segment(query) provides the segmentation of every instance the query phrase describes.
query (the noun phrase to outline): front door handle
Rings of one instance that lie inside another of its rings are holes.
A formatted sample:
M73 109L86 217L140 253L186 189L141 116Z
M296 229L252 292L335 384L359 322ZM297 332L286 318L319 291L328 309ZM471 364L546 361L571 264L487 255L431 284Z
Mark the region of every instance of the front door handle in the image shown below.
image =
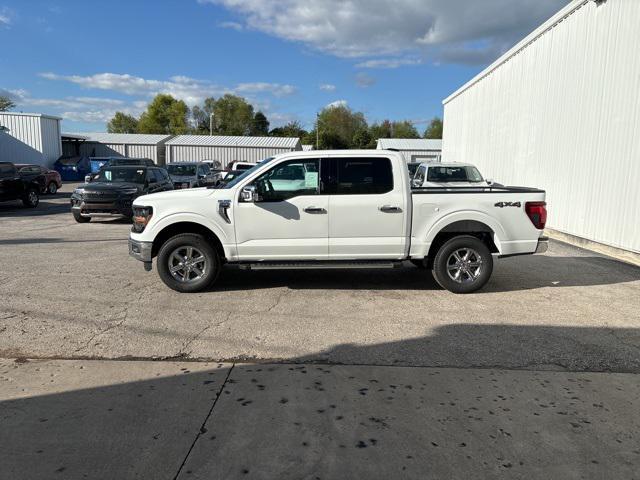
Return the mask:
M384 205L378 208L381 212L390 213L397 213L403 211L400 207L388 205Z
M310 206L305 208L304 207L304 211L311 214L322 214L326 213L326 209L325 209L321 207Z

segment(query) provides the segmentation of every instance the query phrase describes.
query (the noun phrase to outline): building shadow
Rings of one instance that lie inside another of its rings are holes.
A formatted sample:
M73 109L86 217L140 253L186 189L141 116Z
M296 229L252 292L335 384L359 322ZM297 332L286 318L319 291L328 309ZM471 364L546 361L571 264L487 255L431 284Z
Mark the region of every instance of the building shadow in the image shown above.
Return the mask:
M597 374L585 372L640 372L640 330L486 325L449 325L423 337L367 346L341 344L313 355L283 359L281 364L177 364L169 362L114 362L102 373L100 363L78 363L48 371L41 362L22 360L1 363L0 440L0 477L10 479L217 478L457 478L632 478L640 470L639 432L640 377L636 374ZM396 365L428 365L432 368L403 368L377 365L380 354L397 359ZM22 386L10 380L28 368ZM516 363L518 370L497 370ZM443 365L464 367L454 370Z

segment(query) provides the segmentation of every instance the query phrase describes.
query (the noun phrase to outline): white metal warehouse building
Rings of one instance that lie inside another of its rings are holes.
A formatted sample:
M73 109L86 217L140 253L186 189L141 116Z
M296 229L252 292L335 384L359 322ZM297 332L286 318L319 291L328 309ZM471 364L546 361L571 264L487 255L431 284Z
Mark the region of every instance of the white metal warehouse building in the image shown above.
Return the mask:
M391 149L398 150L403 156L407 163L433 161L440 161L442 150L442 140L436 139L410 139L388 138L377 139L377 149Z
M640 0L575 0L444 101L444 127L443 160L469 162L477 165L484 175L504 184L540 187L546 190L549 215L547 225L555 231L635 253L640 252L640 54Z
M60 132L60 124L61 118L43 114L7 112L0 112L0 127L4 127L0 133L0 161L7 161L17 163L29 163L52 167L54 162L61 156L62 150Z
M166 142L167 152L167 163L174 162L199 161L204 160L219 160L225 168L231 161L257 162L271 156L292 151L298 151L302 150L300 139L291 137L255 137L233 136L185 135L179 135Z
M78 138L85 140L79 144L79 155L97 157L120 156L136 158L148 158L152 160L157 164L164 165L165 161L165 142L173 136L169 135L137 134L103 133L79 133L77 134L63 134L63 136L69 139ZM65 154L73 155L77 154L70 151L74 146L70 144L68 149L65 144Z

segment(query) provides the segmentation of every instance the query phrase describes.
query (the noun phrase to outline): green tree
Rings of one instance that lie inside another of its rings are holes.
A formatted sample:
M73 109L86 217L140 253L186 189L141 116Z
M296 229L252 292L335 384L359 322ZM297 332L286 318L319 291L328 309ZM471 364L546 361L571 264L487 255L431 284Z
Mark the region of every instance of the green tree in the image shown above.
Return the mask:
M369 131L371 137L374 142L381 138L392 138L392 124L389 120L385 120L380 123L375 123L370 126Z
M297 121L291 121L286 124L280 127L276 127L269 132L269 136L288 137L295 137L302 138L308 136L308 131L304 130L301 124Z
M110 133L137 133L138 127L138 120L134 116L126 114L122 112L118 111L111 120L107 123L107 131Z
M353 148L363 149L372 148L374 147L371 136L367 128L361 128L356 131L353 138L352 145Z
M254 110L252 105L247 102L244 98L229 94L226 94L216 101L213 107L214 119L214 134L224 135L245 136L250 135L252 131L254 122Z
M315 127L319 132L319 144L316 148L325 149L341 149L352 148L355 135L359 131L368 127L364 115L360 112L354 112L348 107L344 105L326 107L319 113Z
M5 96L0 96L0 111L8 111L14 108L16 105L9 97Z
M418 132L411 122L407 121L398 121L392 123L392 138L397 138L414 139L421 138Z
M141 116L138 123L138 132L150 134L171 134L176 135L188 133L190 129L188 119L189 113L189 109L184 101L176 99L170 95L166 94L158 94L148 106L147 109Z
M264 136L268 135L269 131L269 127L270 123L265 115L259 110L254 116L253 123L251 131L251 135L256 136Z
M434 117L430 122L425 131L423 137L426 139L442 139L443 131L443 121L438 117Z

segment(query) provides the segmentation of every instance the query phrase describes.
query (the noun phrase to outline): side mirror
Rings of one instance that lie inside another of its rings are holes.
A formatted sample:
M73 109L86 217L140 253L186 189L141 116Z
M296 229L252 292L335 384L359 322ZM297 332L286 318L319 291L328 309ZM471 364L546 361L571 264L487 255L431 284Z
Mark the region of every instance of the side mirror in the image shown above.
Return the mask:
M85 175L84 180L85 183L90 183L92 179L93 175L91 174L87 174L89 175Z
M485 179L485 180L488 185L492 185L494 182L494 180L492 179Z
M241 190L240 201L244 203L251 203L259 201L259 197L256 191L256 187L253 185L248 185Z

